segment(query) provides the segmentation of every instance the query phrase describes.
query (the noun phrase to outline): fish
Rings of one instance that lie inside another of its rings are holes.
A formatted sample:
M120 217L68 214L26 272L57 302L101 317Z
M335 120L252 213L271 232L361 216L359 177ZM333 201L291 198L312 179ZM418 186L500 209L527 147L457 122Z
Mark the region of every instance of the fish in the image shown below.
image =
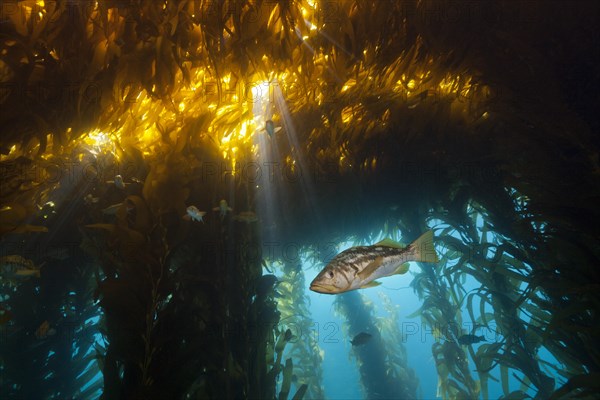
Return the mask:
M274 123L272 120L268 120L265 122L265 126L264 130L266 131L270 138L272 138L273 135L278 132L283 128L279 127L275 127Z
M117 188L121 189L125 189L125 188L128 184L124 182L123 177L119 174L117 174L112 181L106 181L107 184L114 184Z
M40 278L40 268L35 265L32 261L19 255L10 255L6 256L0 257L0 270L2 277L9 279L35 277Z
M97 197L95 197L91 194L89 194L85 196L83 200L84 200L85 204L89 205L98 203L100 199Z
M371 246L356 246L342 252L333 258L329 263L316 277L311 283L310 290L325 294L337 294L353 290L374 287L380 284L376 279L397 274L405 274L408 270L408 262L412 261L434 263L439 261L433 246L433 231L428 231L406 247L389 239L385 239Z
M123 203L116 203L118 204L114 204L102 210L102 213L106 215L116 215L117 211L123 206Z
M265 125L264 128L258 130L259 133L267 133L270 139L271 137L272 139L273 135L280 131L283 128L279 127L276 127L273 121L269 119L265 121Z
M7 324L12 318L12 313L8 309L1 305L0 306L0 326L3 325Z
M224 199L220 200L220 201L218 206L213 208L213 211L219 211L220 213L221 219L222 219L226 216L227 212L230 212L234 210L230 207L229 208L227 201Z
M235 216L234 215L234 220L241 222L244 222L248 224L255 222L259 220L257 216L254 212L250 211L244 211L242 212L241 212Z
M471 334L466 334L459 337L458 338L458 343L462 345L470 345L481 342L481 341L485 341L485 337L483 336L479 336Z
M372 335L368 333L362 332L358 334L351 340L352 347L353 346L358 346L362 345L366 343L371 339Z
M39 326L35 332L35 337L38 339L44 339L49 336L55 335L57 331L53 328L51 328L50 323L46 320Z
M203 217L206 213L205 211L201 211L195 206L192 205L186 208L186 215L183 216L183 219L201 222L204 222Z

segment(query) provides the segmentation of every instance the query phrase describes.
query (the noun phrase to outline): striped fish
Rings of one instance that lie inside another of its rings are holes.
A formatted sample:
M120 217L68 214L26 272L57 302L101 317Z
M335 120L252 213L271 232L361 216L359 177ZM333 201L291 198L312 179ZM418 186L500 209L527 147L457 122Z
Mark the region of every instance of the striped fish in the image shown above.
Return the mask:
M433 263L439 262L433 246L433 231L428 231L406 247L390 239L386 239L371 246L359 246L348 249L337 255L317 276L310 285L311 290L319 293L330 294L336 294L358 289L372 287L379 285L376 279L397 274L405 274L408 270L408 262L413 261Z
M32 261L19 255L9 255L7 256L0 257L0 276L1 276L7 279L24 278L32 276L39 278L40 276L40 268L36 266Z

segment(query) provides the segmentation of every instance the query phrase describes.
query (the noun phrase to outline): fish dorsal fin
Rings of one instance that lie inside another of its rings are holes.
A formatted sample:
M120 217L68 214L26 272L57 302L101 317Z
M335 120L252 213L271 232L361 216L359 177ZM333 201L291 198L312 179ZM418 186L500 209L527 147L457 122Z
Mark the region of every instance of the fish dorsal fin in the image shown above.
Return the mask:
M374 245L375 246L381 246L395 248L399 249L403 249L406 247L405 246L388 238L386 238L379 242Z
M406 273L409 269L409 265L408 263L404 263L400 265L396 268L396 270L390 275L401 275Z
M376 281L372 281L370 282L365 284L360 287L363 288L369 288L376 287L382 284L381 283L381 282Z
M380 256L366 266L358 275L361 280L364 280L368 277L381 266L383 261L383 257Z

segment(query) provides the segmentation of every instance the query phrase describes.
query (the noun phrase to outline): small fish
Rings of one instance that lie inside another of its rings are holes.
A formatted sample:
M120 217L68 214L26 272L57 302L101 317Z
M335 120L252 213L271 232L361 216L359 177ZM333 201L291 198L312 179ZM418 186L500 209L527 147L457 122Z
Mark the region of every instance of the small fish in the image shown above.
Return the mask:
M247 224L256 222L259 220L255 213L251 211L244 211L242 212L241 212L235 216L234 215L234 220L247 223Z
M35 332L35 337L38 339L44 339L49 336L55 335L57 331L53 328L51 328L50 323L46 320L39 326Z
M256 131L259 133L264 133L268 134L269 138L272 138L274 134L278 132L283 128L279 127L276 127L273 121L269 119L265 121L265 127L258 130Z
M234 210L230 207L229 208L227 201L223 199L219 201L219 206L213 208L213 211L219 211L220 213L221 219L222 219L226 216L227 212L230 212Z
M265 123L265 128L264 128L271 139L273 135L278 132L283 128L279 127L275 127L274 122L271 120L267 120Z
M114 184L117 188L121 189L125 189L125 188L128 184L124 182L123 177L119 174L114 177L114 180L110 181L106 181L107 184Z
M458 338L458 343L462 345L470 345L481 342L481 341L485 341L485 337L483 336L478 336L471 334L466 334L459 337Z
M45 259L64 260L68 258L69 258L70 254L69 253L69 248L61 247L53 247L55 248L50 248L44 251L43 259L44 258Z
M371 339L372 335L368 333L362 332L358 334L351 340L352 347L353 346L358 346L362 345L366 343Z
M83 200L84 200L85 204L90 205L95 204L99 202L99 198L97 197L92 196L92 194L89 194L85 196Z
M123 206L123 203L116 203L118 204L114 204L102 210L102 213L106 215L116 215L117 211Z
M206 213L207 212L201 211L195 206L192 205L186 208L186 215L183 216L183 219L201 222L204 222L203 217Z
M434 263L438 262L438 258L433 247L433 231L428 231L406 247L389 239L384 240L371 246L359 246L348 249L337 255L317 276L310 285L310 290L320 293L329 294L337 294L357 289L373 287L381 284L376 279L397 274L405 274L408 270L407 262L412 261Z
M0 306L0 326L3 325L4 325L9 322L12 318L12 313L8 309L1 305Z
M33 276L39 278L40 276L40 268L36 267L33 261L26 259L19 255L11 255L0 257L0 271L2 276L7 279L24 278Z

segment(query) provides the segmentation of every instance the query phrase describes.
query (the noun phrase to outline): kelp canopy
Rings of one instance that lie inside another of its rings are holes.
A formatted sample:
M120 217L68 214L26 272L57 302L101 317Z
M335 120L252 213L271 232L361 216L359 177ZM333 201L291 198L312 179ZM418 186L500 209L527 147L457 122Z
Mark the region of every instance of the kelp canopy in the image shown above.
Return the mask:
M517 327L534 339L530 348L515 338L480 359L523 371L539 396L546 397L554 390L532 358L540 345L552 350L569 382L555 396L597 388L600 360L598 347L599 259L600 144L598 137L598 5L593 2L498 2L313 0L46 1L3 1L0 31L0 148L1 154L0 233L5 241L26 245L83 240L101 262L99 273L81 267L65 293L79 293L82 306L100 297L110 344L102 353L106 397L179 395L274 396L269 381L285 367L277 362L270 370L247 349L252 346L219 339L230 333L273 345L273 330L249 329L250 322L274 326L278 319L272 299L255 296L260 263L252 252L226 252L236 244L261 244L253 224L227 225L227 215L204 228L184 224L180 218L191 203L209 211L225 197L236 213L250 209L259 213L262 237L311 246L315 238L333 239L362 234L365 226L384 227L415 237L434 218L460 233L463 240L444 239L440 241L467 259L454 269L426 270L414 287L419 295L439 298L437 303L424 305L426 321L452 320L452 307L467 301L440 281L442 274L465 273L477 278L492 300L496 322L506 329ZM480 390L458 363L438 374L465 378L444 389L447 396L479 396ZM503 239L488 245L474 230L474 209L482 216L485 228ZM514 310L533 301L536 324L526 324ZM124 194L114 187L115 175L122 175L127 184ZM506 253L518 261L502 270L498 263ZM465 358L439 346L433 352L448 358ZM283 129L277 133L263 130L267 119ZM198 241L215 245L215 252L197 249ZM42 270L43 279L58 270L47 264ZM188 325L176 318L199 314ZM113 215L99 211L116 203ZM491 261L486 256L489 247L496 251ZM522 267L528 278L513 275Z

